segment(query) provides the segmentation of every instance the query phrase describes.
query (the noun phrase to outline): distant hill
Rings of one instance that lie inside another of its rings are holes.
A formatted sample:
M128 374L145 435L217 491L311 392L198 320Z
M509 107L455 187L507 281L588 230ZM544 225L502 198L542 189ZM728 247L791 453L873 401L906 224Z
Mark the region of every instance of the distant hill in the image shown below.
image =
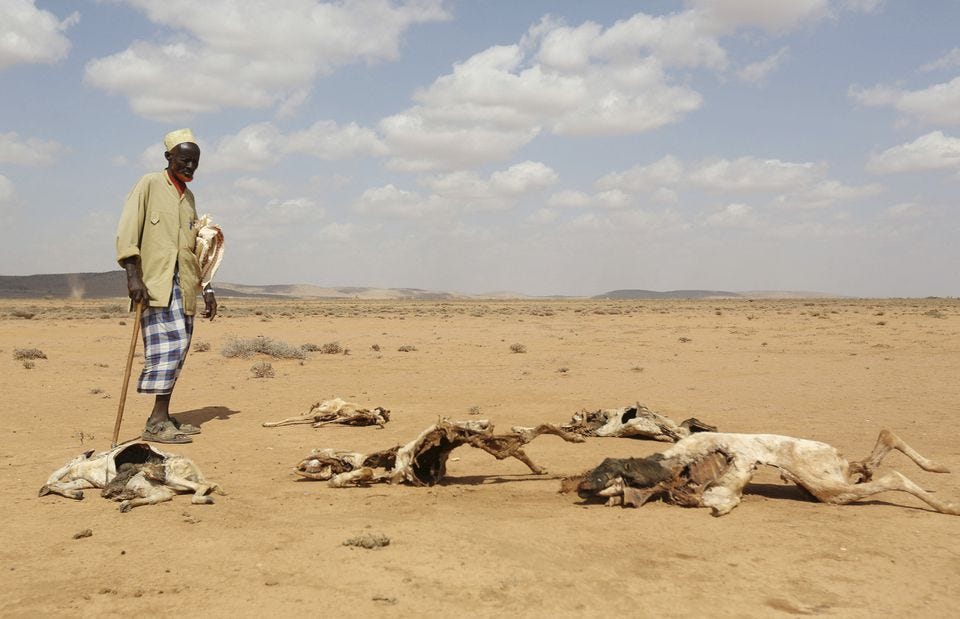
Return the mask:
M339 287L325 287L301 284L249 285L222 282L215 282L217 297L349 299L407 300L504 299L546 298L555 299L585 297L533 297L519 293L505 292L471 295L411 288ZM0 299L32 298L81 299L122 298L127 296L125 272L120 270L101 273L81 273L43 274L23 276L0 276ZM745 298L761 299L834 298L838 295L812 292L766 291L732 292L728 291L694 290L655 291L636 289L620 289L594 296L589 298L611 300Z
M701 290L686 290L656 291L637 289L624 289L620 290L615 290L591 297L594 299L621 299L625 300L638 299L691 299L714 298L741 298L740 294L734 292Z
M102 273L43 274L24 276L0 276L0 298L104 298L125 297L127 293L125 272L121 270Z
M121 298L127 296L125 271L117 270L103 273L84 273L42 274L22 276L0 276L0 299L30 298L81 299ZM432 291L410 288L389 288L349 287L327 288L309 285L271 285L257 286L227 283L214 283L218 297L282 298L405 299L442 300L468 297L440 291Z

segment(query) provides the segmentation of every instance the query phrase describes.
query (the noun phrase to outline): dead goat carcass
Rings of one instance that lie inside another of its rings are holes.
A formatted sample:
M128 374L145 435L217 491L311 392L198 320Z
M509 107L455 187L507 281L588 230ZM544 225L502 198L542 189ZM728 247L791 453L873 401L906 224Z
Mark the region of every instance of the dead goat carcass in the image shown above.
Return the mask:
M553 424L543 424L534 428L519 429L506 434L494 434L492 424L487 420L452 421L444 419L426 429L415 439L405 445L367 454L329 449L316 449L298 464L296 473L309 479L328 480L331 486L338 487L378 482L407 483L418 486L431 486L439 483L446 473L446 463L451 452L458 447L466 445L481 449L499 459L516 458L528 466L532 472L539 475L547 472L529 458L522 447L541 434L552 434L570 442L581 442L585 440L581 435L567 432Z
M195 463L185 457L160 451L148 443L137 442L119 446L109 451L96 453L89 451L78 456L53 473L39 491L39 497L52 493L79 500L84 496L83 489L102 488L101 496L120 502L120 512L126 512L134 507L169 501L175 494L193 492L192 504L213 504L211 493L225 494L218 484L206 480Z
M575 413L569 422L560 427L564 430L581 434L585 436L634 438L649 439L666 442L675 442L696 432L714 432L717 428L694 418L689 418L678 424L672 420L638 403L636 405L613 409L602 409L594 411L582 411Z
M922 456L890 431L882 430L871 454L863 460L847 461L836 448L822 442L769 434L698 433L684 438L663 452L644 458L606 459L597 467L581 476L562 480L561 493L576 490L581 499L607 498L607 505L641 506L653 498L662 497L666 502L686 506L711 508L714 516L724 516L740 503L743 489L750 482L759 464L778 468L783 480L795 482L818 500L829 504L847 504L884 491L902 491L913 495L943 514L960 515L960 505L940 500L897 471L888 471L874 478L875 470L890 450L899 450L926 471L945 473L949 470Z
M356 426L366 426L375 425L381 428L390 420L390 411L381 407L366 409L355 403L344 401L340 397L315 403L308 412L301 415L274 422L263 422L262 427L275 427L302 424L310 424L316 428L331 424L336 424Z

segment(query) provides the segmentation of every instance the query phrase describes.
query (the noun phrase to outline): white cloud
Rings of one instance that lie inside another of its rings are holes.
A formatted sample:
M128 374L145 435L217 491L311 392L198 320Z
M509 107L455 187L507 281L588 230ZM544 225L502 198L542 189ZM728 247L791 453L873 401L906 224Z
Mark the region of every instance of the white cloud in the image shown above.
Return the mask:
M960 67L960 48L954 48L933 62L925 64L920 67L920 71L924 72L928 72L940 70L951 69L956 67Z
M15 132L0 133L0 163L4 163L24 165L45 165L53 163L64 150L63 144L52 140L42 140L31 138L24 140Z
M727 205L720 210L711 214L705 218L705 224L711 227L730 228L736 228L753 227L757 225L757 220L750 206L740 203L732 203Z
M738 78L745 83L754 84L762 84L771 73L777 69L782 61L786 58L788 51L788 47L783 47L775 53L761 61L749 64L740 69L737 73Z
M440 213L441 207L436 199L426 199L418 193L399 188L392 184L366 190L353 205L353 209L362 214L374 217L385 217L399 219L420 219L430 215Z
M326 243L334 243L347 244L353 242L357 234L357 227L349 223L342 223L332 222L319 228L314 236L316 240Z
M414 95L417 105L383 120L380 126L392 156L390 168L411 171L458 169L487 162L503 160L542 133L589 136L618 135L648 131L678 121L702 105L702 96L685 85L673 83L663 68L668 65L723 67L727 60L712 35L702 39L711 43L699 46L694 43L701 37L689 15L657 18L639 14L629 20L618 22L606 30L590 21L574 29L546 20L534 26L519 44L495 46L474 55ZM685 45L670 46L672 33L679 33Z
M581 208L588 207L591 202L591 197L587 194L581 191L573 190L562 190L551 195L547 200L546 205L551 208Z
M789 208L812 209L828 208L840 203L851 202L882 193L883 187L878 184L872 184L860 186L847 185L834 180L826 180L794 192L778 196L774 203Z
M652 164L644 166L639 165L622 172L614 172L601 177L595 184L598 189L603 190L616 188L632 192L649 192L665 186L677 184L683 178L684 166L680 160L670 154Z
M277 195L281 190L280 185L274 182L259 178L253 177L240 177L233 183L236 188L254 195L262 197L268 197Z
M373 130L351 123L342 127L331 121L319 121L303 131L284 134L269 121L246 126L235 134L222 137L210 152L204 151L202 161L209 169L220 170L230 169L249 170L258 170L277 163L282 157L293 154L304 154L327 160L343 159L367 155L380 155L385 153L385 148Z
M421 180L421 184L430 189L433 193L430 200L447 205L450 210L474 211L502 210L511 208L524 196L539 192L556 183L558 179L557 173L541 162L526 161L514 165L505 170L493 172L489 179L482 179L473 171L462 171L431 177Z
M881 218L894 221L906 221L919 219L924 216L929 212L929 208L922 204L914 202L906 202L893 205L885 209L881 214Z
M270 3L251 3L240 0L164 0L126 0L156 24L174 30L174 36L162 43L137 41L124 51L87 63L86 80L100 89L127 97L133 110L143 117L164 121L182 120L226 107L259 108L280 105L284 113L301 104L313 79L355 62L370 63L397 59L402 34L414 24L448 19L441 0L345 0L336 4L314 0L286 0L280 9ZM177 96L170 96L167 76L178 75Z
M960 76L948 82L933 85L924 89L911 91L882 85L865 89L854 87L849 88L849 95L861 104L869 106L884 106L891 107L908 116L925 123L943 125L960 125Z
M267 225L274 224L284 225L302 223L306 221L321 219L326 215L324 209L318 206L314 200L304 197L283 200L277 199L270 199L264 207L264 214L267 219Z
M34 0L4 0L0 5L0 70L19 63L54 63L66 57L71 47L70 41L64 36L63 32L79 21L79 13L75 12L65 19L59 20L53 13L36 8Z
M8 178L1 174L0 175L0 206L7 205L12 202L15 195L15 189L13 183Z
M823 174L825 166L821 164L784 162L777 159L762 160L752 157L741 157L734 160L723 159L703 164L689 174L689 180L707 189L728 192L753 192L790 190L810 183Z
M953 137L944 135L941 131L935 131L924 135L911 142L892 147L878 154L872 155L867 164L867 169L876 173L905 172L925 170L946 169L953 169L960 170L960 138Z

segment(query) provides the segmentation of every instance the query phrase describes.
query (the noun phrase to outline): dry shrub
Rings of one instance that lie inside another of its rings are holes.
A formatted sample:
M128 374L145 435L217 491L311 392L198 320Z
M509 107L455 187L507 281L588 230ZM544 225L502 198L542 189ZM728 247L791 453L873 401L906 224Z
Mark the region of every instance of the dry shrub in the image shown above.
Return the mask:
M510 346L510 351L513 353L526 353L527 351L526 346L520 343L515 343Z
M321 354L338 354L343 353L345 349L341 345L338 341L325 343L321 348Z
M193 351L198 353L207 352L211 349L211 343L204 341L196 341L193 346Z
M411 345L403 345L396 349L400 352L410 352L418 350L415 346Z
M23 367L26 369L32 369L35 367L35 363L31 360L24 360L23 363Z
M271 363L263 361L259 361L252 366L250 370L253 374L255 378L271 378L275 377L275 372Z
M13 359L18 360L43 359L47 359L46 355L40 350L36 348L16 348L13 353Z
M12 316L19 318L28 319L26 320L32 319L35 315L35 313L22 310L13 310L11 313Z
M306 359L306 352L300 347L295 347L281 341L277 341L265 336L258 336L254 338L243 338L233 337L228 339L221 351L222 355L229 358L237 357L246 358L256 354L264 354L275 358L290 359Z

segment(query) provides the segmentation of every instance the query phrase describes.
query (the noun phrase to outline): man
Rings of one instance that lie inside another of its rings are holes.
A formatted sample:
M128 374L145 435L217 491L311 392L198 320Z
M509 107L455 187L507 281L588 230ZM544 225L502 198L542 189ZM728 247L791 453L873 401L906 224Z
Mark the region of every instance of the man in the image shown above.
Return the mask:
M169 415L170 398L190 346L200 283L200 268L194 249L198 230L194 195L186 185L191 182L199 163L200 150L190 129L180 129L167 134L164 139L167 167L164 171L144 175L126 198L118 226L116 242L117 260L126 271L128 292L132 305L144 304L141 320L145 353L145 364L137 385L138 392L155 394L155 403L142 435L143 440L164 443L192 443L189 435L200 433L199 427L179 421ZM213 321L217 311L217 303L212 289L208 287L203 290L204 309L200 315Z

